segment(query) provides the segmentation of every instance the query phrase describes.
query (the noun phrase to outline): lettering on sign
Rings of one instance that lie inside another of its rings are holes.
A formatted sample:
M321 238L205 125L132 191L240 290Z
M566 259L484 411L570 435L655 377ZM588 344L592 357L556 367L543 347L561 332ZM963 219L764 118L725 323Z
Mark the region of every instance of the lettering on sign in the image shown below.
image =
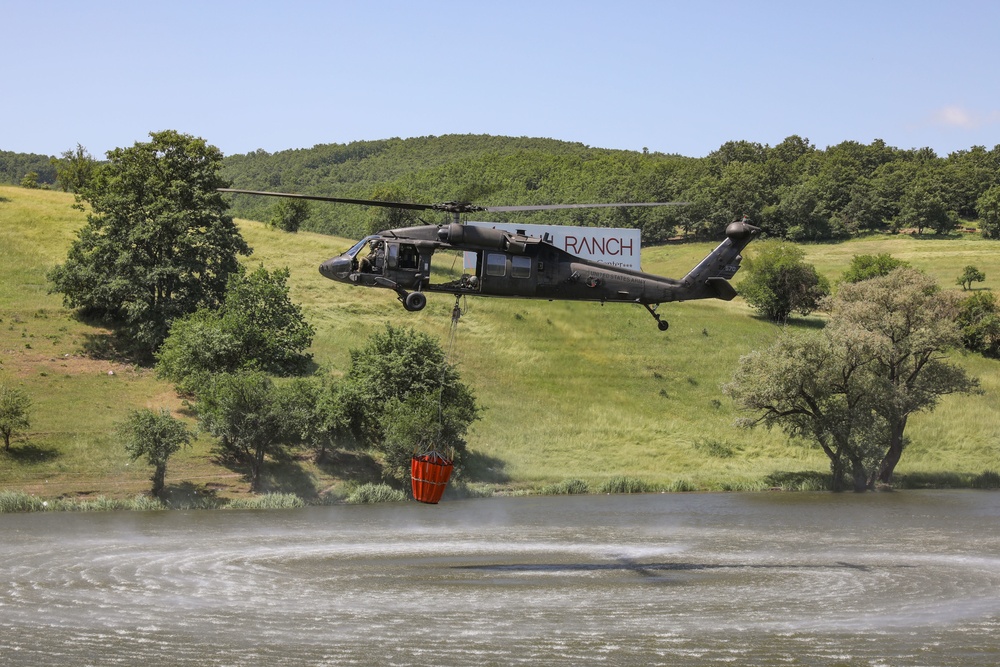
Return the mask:
M579 257L618 267L640 270L641 233L638 229L616 228L598 228L571 226L480 222L469 221L468 225L499 229L510 233L539 238L547 241L556 247Z

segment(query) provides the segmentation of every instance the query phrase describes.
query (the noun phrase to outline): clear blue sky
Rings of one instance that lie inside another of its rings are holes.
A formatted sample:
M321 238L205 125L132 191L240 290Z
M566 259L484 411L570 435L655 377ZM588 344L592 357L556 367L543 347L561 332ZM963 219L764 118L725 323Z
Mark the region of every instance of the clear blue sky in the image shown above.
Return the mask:
M82 144L97 158L110 149L147 140L149 131L172 129L202 137L228 154L387 138L465 133L556 138L598 147L656 151L701 157L731 139L774 145L796 133L822 148L847 140L868 143L877 138L900 148L932 147L940 156L976 145L1000 144L1000 4L999 0L769 2L586 0L423 1L127 1L0 0L0 52L5 56L0 85L0 150L57 154Z

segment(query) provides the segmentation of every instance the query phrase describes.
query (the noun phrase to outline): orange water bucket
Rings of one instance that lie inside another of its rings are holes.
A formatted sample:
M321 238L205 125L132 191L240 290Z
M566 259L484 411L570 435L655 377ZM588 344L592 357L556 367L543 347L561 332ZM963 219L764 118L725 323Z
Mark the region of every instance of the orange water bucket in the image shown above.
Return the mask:
M412 456L411 463L411 470L412 492L415 499L421 502L432 504L437 504L440 500L453 470L453 462L435 450Z

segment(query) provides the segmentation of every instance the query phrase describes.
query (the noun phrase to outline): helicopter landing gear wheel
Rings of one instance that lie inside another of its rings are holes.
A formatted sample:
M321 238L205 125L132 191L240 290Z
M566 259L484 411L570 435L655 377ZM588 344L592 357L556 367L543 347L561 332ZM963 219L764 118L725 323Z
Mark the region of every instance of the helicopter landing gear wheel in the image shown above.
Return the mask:
M411 292L404 297L403 301L404 307L407 311L414 312L420 311L424 308L427 302L426 296L421 292Z
M643 304L644 306L656 321L660 331L667 331L669 327L669 323L665 320L661 318L657 311L659 304Z

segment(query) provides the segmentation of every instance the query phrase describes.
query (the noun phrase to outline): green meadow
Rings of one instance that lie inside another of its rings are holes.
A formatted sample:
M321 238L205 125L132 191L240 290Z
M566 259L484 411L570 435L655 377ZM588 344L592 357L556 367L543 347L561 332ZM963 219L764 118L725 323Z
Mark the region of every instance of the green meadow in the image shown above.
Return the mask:
M736 429L737 410L720 392L741 354L768 344L781 330L755 316L741 299L664 305L660 310L672 326L663 334L641 306L478 298L462 302L463 314L451 338L452 296L432 295L421 313L406 313L390 291L338 285L318 275L317 266L355 241L309 233L287 234L248 220L239 223L254 252L247 264L290 268L291 295L317 330L312 352L321 369L338 377L347 368L349 352L386 324L413 326L438 338L485 410L471 430L463 478L481 489L506 492L533 491L579 479L592 490L620 477L635 478L654 488L709 490L791 488L819 478L828 471L827 459L808 443L791 441L780 431ZM7 453L0 452L0 489L47 497L88 496L132 497L148 488L149 469L129 461L112 428L132 407L166 407L195 424L182 399L150 370L104 357L106 330L78 319L62 307L60 295L49 294L45 273L61 260L86 216L67 193L0 186L0 381L21 385L33 398L32 427ZM912 418L908 431L911 442L897 470L903 484L962 484L986 470L1000 470L1000 362L954 352L951 357L981 380L981 395L944 397L936 411ZM951 237L872 236L841 243L804 246L809 261L834 282L856 254L889 253L933 275L944 289L961 289L954 283L965 265L974 264L988 276L978 289L1000 290L1000 244L967 234ZM379 479L363 453L340 452L324 467L295 452L268 465L268 488L316 501ZM202 436L170 460L166 484L174 494L238 496L248 493L240 472L219 464L208 437ZM690 243L647 248L643 252L643 270L676 277L684 274L711 250L712 244ZM792 320L792 327L821 327L822 315Z

